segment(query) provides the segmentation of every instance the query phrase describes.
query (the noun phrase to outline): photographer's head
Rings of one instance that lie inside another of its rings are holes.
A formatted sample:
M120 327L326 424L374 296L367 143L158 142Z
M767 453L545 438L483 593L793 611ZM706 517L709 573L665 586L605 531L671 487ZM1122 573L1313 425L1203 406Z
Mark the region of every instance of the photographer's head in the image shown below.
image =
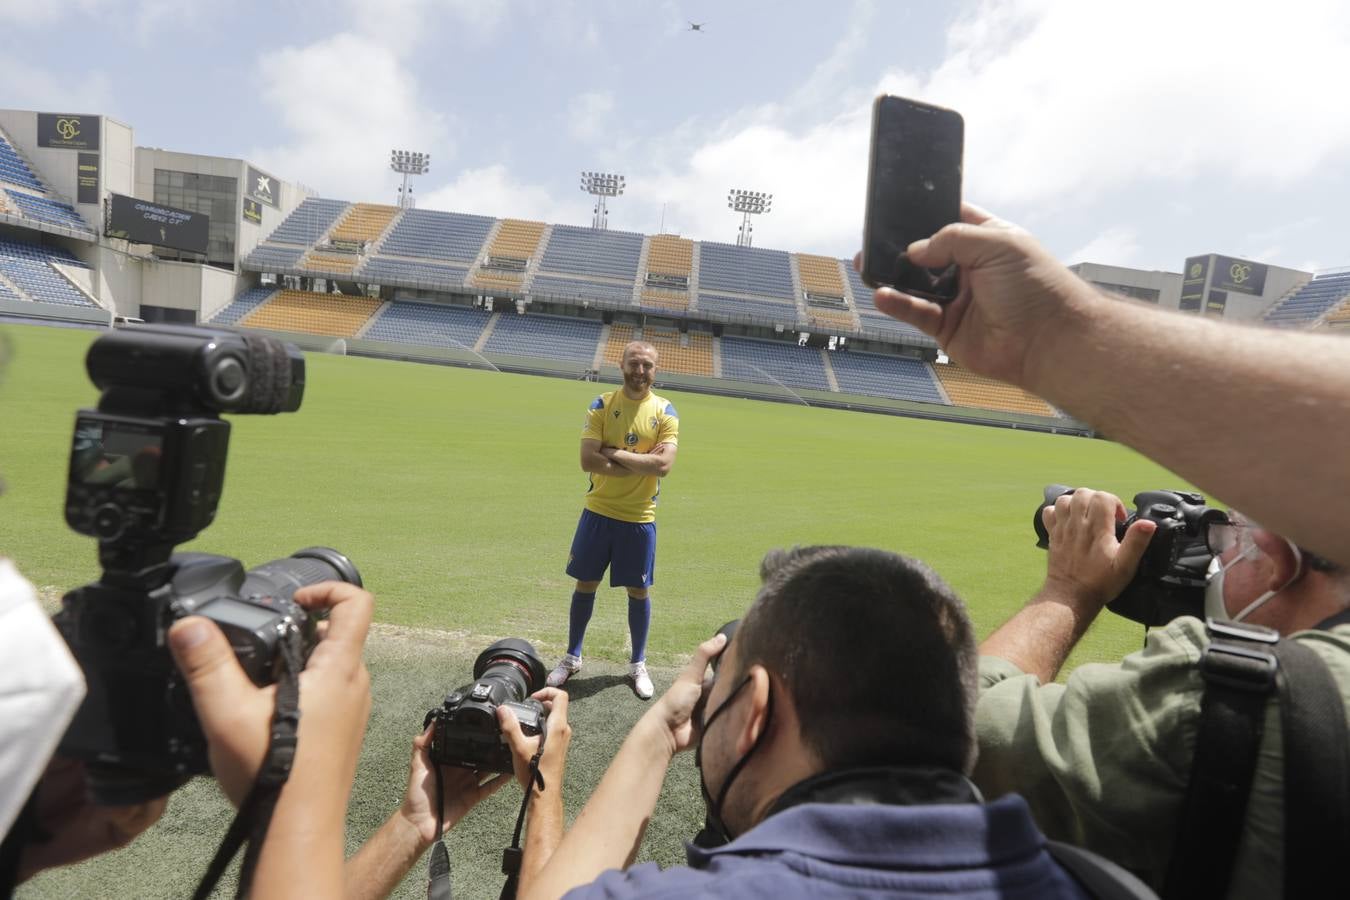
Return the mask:
M976 650L973 632L959 598L931 569L914 559L875 549L822 546L770 552L760 566L764 584L726 651L705 709L701 775L713 806L732 834L740 834L760 820L781 792L801 780L822 772L862 766L926 766L968 772L974 760L973 710L976 697Z
M1234 510L1229 512L1229 522L1209 525L1209 546L1216 555L1211 563L1205 599L1205 612L1208 617L1269 626L1284 634L1310 628L1350 606L1350 588L1343 568L1294 544L1283 536L1264 529Z

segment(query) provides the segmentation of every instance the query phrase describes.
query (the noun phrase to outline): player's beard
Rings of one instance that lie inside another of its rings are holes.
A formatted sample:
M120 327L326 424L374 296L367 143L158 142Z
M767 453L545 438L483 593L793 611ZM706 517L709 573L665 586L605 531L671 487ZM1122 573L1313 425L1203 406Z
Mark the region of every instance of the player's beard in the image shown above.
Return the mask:
M624 376L624 383L625 387L629 393L640 397L646 394L650 388L650 380L641 375L631 375L625 371Z

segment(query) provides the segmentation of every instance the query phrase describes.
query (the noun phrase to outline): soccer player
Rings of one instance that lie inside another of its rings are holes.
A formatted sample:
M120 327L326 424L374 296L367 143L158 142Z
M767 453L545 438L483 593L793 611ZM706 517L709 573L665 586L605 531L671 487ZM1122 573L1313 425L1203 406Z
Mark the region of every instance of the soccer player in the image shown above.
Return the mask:
M584 508L574 536L566 573L577 581L571 602L567 653L546 679L549 686L558 687L581 668L584 633L593 612L596 591L607 567L612 587L626 587L628 598L628 617L632 647L628 677L637 696L645 701L653 696L653 686L645 665L645 649L649 626L656 543L655 511L661 479L671 471L677 451L678 415L672 404L650 391L659 360L654 346L637 340L625 346L621 360L624 388L597 396L588 409L580 445L580 466L590 477Z

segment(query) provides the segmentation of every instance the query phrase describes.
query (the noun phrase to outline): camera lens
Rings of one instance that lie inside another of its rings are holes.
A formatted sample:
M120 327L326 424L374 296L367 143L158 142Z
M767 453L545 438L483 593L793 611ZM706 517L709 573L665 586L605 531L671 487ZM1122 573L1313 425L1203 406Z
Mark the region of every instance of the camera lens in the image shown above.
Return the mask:
M507 700L519 702L544 686L545 678L544 664L528 641L517 638L508 638L494 643L481 653L475 663L474 676L477 682L497 682L506 688Z

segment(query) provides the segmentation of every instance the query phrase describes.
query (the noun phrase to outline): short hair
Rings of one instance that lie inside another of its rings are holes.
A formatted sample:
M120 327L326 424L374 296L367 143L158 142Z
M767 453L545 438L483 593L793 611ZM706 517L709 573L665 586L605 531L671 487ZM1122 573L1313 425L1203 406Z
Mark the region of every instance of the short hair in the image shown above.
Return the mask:
M828 769L880 765L940 766L969 774L976 757L974 711L978 693L978 655L972 627L960 598L931 568L916 559L883 550L838 546L811 546L769 552L761 564L762 587L735 634L739 675L759 663L786 685L800 720L802 738Z
M650 351L659 361L659 352L656 347L647 341L639 340L634 340L627 343L624 347L621 353L621 363L627 359L629 349L636 346Z

